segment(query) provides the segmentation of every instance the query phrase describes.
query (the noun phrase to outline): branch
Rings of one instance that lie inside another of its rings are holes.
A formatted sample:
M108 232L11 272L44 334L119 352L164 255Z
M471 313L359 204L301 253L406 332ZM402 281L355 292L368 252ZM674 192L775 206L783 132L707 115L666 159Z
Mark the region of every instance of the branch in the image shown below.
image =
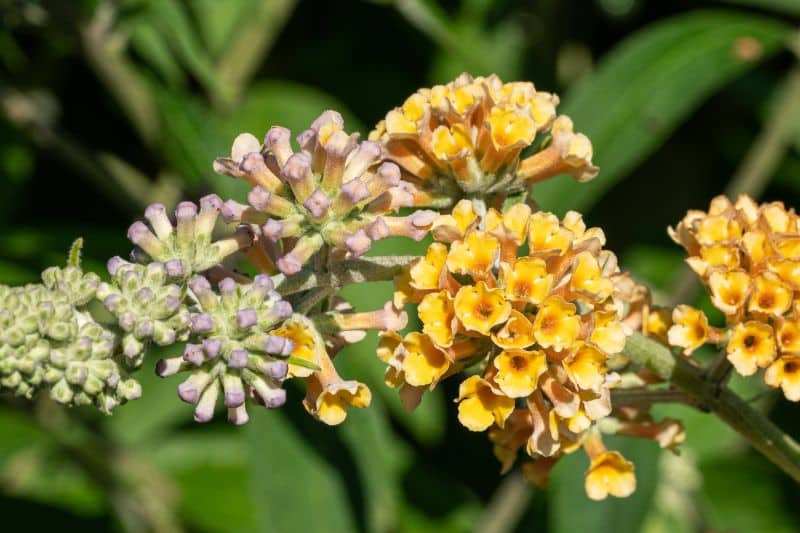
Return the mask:
M285 296L305 291L319 287L331 287L338 290L350 284L377 281L391 281L403 268L419 257L417 256L377 256L333 262L328 273L317 273L310 270L304 270L287 278L281 275L276 283L278 292Z
M714 413L749 442L756 449L796 481L800 482L800 445L789 436L784 433L763 414L756 410L725 386L708 381L703 370L691 366L685 359L674 356L670 350L656 341L636 333L628 338L624 352L634 362L649 369L662 378L669 381L690 395L697 406L703 410Z

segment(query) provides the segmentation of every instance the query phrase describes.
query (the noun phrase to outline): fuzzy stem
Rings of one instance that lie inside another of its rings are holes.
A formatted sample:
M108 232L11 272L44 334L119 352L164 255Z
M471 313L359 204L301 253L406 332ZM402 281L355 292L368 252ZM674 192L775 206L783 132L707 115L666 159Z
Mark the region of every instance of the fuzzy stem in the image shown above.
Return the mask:
M336 262L330 265L330 270L326 273L317 273L310 270L305 270L288 277L276 277L276 289L284 296L320 287L330 287L338 290L350 284L377 281L390 281L406 266L419 257L416 256L376 256Z
M669 349L657 342L636 333L628 338L624 352L636 363L647 368L687 393L692 397L694 405L700 409L715 414L743 437L756 449L796 481L800 482L800 444L784 433L763 414L754 409L723 384L709 382L704 371L692 366L683 358L675 357Z

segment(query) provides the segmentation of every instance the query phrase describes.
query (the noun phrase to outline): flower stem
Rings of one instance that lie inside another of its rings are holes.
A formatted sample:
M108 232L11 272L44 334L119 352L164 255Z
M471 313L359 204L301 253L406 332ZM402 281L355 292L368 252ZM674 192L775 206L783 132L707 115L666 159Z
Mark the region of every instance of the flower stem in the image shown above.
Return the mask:
M800 482L800 444L782 431L763 414L759 412L725 386L708 380L706 373L701 369L695 368L682 358L675 357L670 350L656 341L636 333L628 338L624 352L636 363L649 369L690 395L695 406L704 411L714 413L749 442L756 449L796 481Z
M376 256L335 262L331 264L329 272L321 273L305 270L287 278L281 275L275 278L278 292L285 296L305 291L319 287L329 287L338 290L350 284L377 281L390 281L400 272L402 268L418 258L417 256Z

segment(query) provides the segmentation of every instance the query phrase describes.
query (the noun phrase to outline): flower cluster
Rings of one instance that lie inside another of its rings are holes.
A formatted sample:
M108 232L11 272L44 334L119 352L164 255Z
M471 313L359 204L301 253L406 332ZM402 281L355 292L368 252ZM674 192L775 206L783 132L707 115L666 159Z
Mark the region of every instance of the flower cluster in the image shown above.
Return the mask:
M688 252L687 263L709 289L712 304L725 315L726 328L713 327L703 312L685 305L678 306L673 312L669 343L680 348L688 355L705 343L724 344L728 360L742 376L751 376L760 368L766 368L764 379L771 387L781 387L787 399L800 401L800 301L797 297L800 293L800 224L798 215L778 202L757 205L750 197L740 196L734 204L723 195L712 199L708 212L690 211L674 229L670 227L670 236Z
M384 332L377 355L388 364L386 382L399 387L406 406L413 409L424 391L449 376L477 364L478 371L460 383L458 419L472 431L489 431L504 470L509 470L523 444L530 456L552 466L550 459L575 450L595 421L611 413L610 390L619 377L607 369L608 356L622 351L627 337L615 286L623 278L613 253L603 249L606 240L600 228L587 229L579 213L569 212L561 222L553 213L533 212L524 204L516 204L503 213L491 209L481 217L472 201L461 200L450 215L439 216L432 227L435 241L424 256L398 276L394 304L417 303L422 329L401 337L394 332Z
M499 198L525 191L530 185L560 174L570 174L580 181L591 180L598 172L592 164L592 145L585 135L574 132L570 117L555 114L559 100L556 95L539 91L529 82L504 83L495 75L474 78L465 73L450 83L418 90L399 107L389 112L370 134L370 139L381 142L389 159L397 163L404 171L404 178L418 187L415 205L450 206L466 195Z
M52 267L43 273L43 285L34 284L13 288L0 286L0 386L28 399L41 390L46 390L54 401L67 405L94 405L104 413L110 413L114 407L141 396L141 388L138 382L129 377L126 368L115 359L117 346L115 335L94 319L85 306L94 299L99 280L95 274L83 274L77 266L62 268Z
M213 165L217 172L245 180L253 186L244 205L231 199L223 205L223 215L228 222L236 222L251 228L257 237L247 256L266 272L275 273L275 267L287 275L297 273L309 259L327 245L336 258L360 256L369 250L372 242L393 235L407 236L419 240L427 233L434 213L419 210L406 217L388 216L399 208L414 205L414 187L401 179L400 169L392 162L382 162L382 147L373 141L357 142L358 134L346 134L340 113L326 110L304 131L297 136L300 151L293 150L288 129L274 125L266 134L263 145L251 134L241 134L234 140L230 158L218 158Z

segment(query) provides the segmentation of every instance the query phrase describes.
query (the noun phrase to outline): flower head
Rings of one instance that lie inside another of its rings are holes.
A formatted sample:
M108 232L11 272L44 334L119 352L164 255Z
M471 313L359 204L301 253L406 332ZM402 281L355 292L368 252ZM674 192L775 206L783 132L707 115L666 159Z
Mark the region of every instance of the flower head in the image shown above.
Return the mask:
M782 388L786 397L794 402L800 399L794 385L794 357L800 353L800 337L798 299L800 275L800 230L798 214L778 202L758 204L747 196L740 196L734 203L721 195L713 199L707 212L691 210L677 226L669 231L671 237L690 253L686 261L708 287L712 304L725 315L726 329L711 327L702 313L685 306L676 307L672 318L675 323L669 331L669 344L682 347L687 355L705 342L725 343L727 358L741 375L750 376L760 368L767 368L763 378L770 386Z
M401 105L389 112L370 134L370 139L381 143L388 158L399 165L406 179L417 187L415 205L451 205L466 194L500 198L526 190L531 184L562 174L570 174L580 181L586 181L596 176L597 168L592 165L592 145L586 136L573 132L573 123L568 117L556 115L558 96L536 90L530 82L503 82L495 75L474 78L466 73L449 83L418 90ZM539 148L528 154L533 144Z
M587 495L594 500L604 500L609 494L616 497L626 497L633 493L636 487L636 481L633 464L625 459L618 451L607 451L600 454L592 459L590 466L585 475L585 486Z
M358 142L358 135L345 133L342 116L334 111L325 111L304 131L297 136L300 151L293 150L290 130L274 125L266 134L263 144L250 134L239 135L234 141L230 158L218 158L213 165L217 172L246 180L252 187L245 205L230 200L220 207L227 222L235 222L252 230L257 240L248 253L261 262L267 272L276 268L286 274L297 273L325 244L331 248L335 258L354 257L364 254L374 241L399 234L420 240L430 228L433 217L431 212L418 211L406 217L390 216L401 207L413 205L415 190L411 184L401 180L401 171L395 163L382 161L382 146L374 141Z

